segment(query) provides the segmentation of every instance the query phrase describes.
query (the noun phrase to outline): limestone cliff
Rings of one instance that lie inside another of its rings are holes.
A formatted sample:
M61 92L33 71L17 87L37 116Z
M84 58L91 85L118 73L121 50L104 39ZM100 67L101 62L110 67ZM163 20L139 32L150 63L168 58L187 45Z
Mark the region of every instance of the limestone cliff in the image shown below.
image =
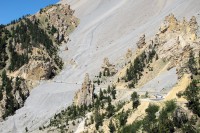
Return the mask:
M197 35L198 27L198 25L195 17L194 16L188 21L184 18L183 17L183 21L178 21L173 14L170 14L170 15L166 17L164 22L161 26L159 31L156 36L154 40L154 45L156 45L156 51L159 57L171 63L170 67L177 67L178 72L184 71L183 70L183 68L186 67L189 58L190 52L193 52L195 57L197 56L199 51L200 51L200 40Z
M84 81L81 88L78 92L76 92L74 99L74 105L78 106L86 104L84 105L87 105L92 104L94 95L94 86L91 81L89 77L89 74L86 74L84 80Z

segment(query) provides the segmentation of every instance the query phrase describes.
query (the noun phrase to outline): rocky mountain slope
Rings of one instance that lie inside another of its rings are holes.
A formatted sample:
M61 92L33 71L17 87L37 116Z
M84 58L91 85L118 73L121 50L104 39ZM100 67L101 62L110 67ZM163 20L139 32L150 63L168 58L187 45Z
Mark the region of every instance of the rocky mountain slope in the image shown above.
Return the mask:
M1 86L0 93L1 97L0 102L1 105L0 110L0 118L6 119L6 117L14 114L15 110L23 106L25 101L29 94L29 92L33 87L37 85L40 80L47 80L52 78L62 69L63 65L62 61L58 55L58 46L63 43L68 41L68 36L74 29L78 23L78 19L73 16L74 11L70 9L70 5L61 5L52 5L45 8L36 14L34 15L29 15L19 19L20 20L15 20L6 26L1 26L1 61L0 72L2 72L1 81Z
M194 16L199 23L199 2L195 0L191 1L182 0L172 1L168 1L162 0L158 2L157 0L150 1L144 0L137 0L133 1L129 0L112 0L108 1L104 0L86 0L82 1L76 0L65 0L60 2L61 4L65 3L69 3L75 12L75 16L80 19L80 24L70 36L70 41L66 44L60 47L60 54L65 65L63 71L51 81L42 83L31 91L29 96L26 101L24 107L16 111L16 114L0 124L0 132L25 132L26 130L30 132L47 132L47 130L54 132L58 131L66 125L60 117L67 118L70 126L68 131L75 131L80 132L88 129L83 127L85 122L78 116L84 116L86 111L82 111L82 113L70 113L75 110L84 110L84 105L78 108L76 107L65 109L73 103L74 96L78 89L87 88L82 86L86 72L88 73L91 81L96 81L100 80L100 85L95 84L95 91L98 95L100 88L105 89L109 85L111 90L106 96L110 96L108 104L104 98L105 106L110 105L108 110L117 108L115 102L130 100L131 94L137 89L128 89L129 84L134 80L131 77L129 83L122 79L125 75L127 70L130 66L130 61L134 61L138 56L144 52L145 47L149 45L155 39L155 35L159 29L159 26L166 16L172 13L180 20L185 16L187 20ZM149 93L149 97L153 97L155 93L159 92L166 98L168 93L173 94L174 87L178 88L180 86L175 86L178 81L179 74L177 75L176 68L170 69L174 65L169 62L175 60L173 57L169 58L168 62L162 61L158 54L158 60L156 60L156 53L152 59L152 63L148 62L149 67L145 69L134 87L139 88L145 86L143 91L137 91L138 94L145 96L146 88L156 89ZM99 71L103 72L101 67L103 63L104 58L108 58L110 63L113 65L117 73L114 77L106 76L99 77ZM137 114L133 114L128 120L130 124L138 117L144 113L149 103L148 99L144 99L138 107ZM145 33L145 44L140 50L136 51L138 39ZM165 40L171 38L165 36L172 31L168 30L157 37L163 42L159 44L165 45ZM180 75L181 81L188 85L185 81L189 81L188 75ZM104 129L109 132L108 126L110 119L98 129ZM119 118L127 117L127 113L121 113L121 106L119 103ZM131 107L131 102L124 107L124 112ZM48 126L51 118L53 129L49 130ZM157 50L164 56L164 52L160 46ZM174 42L179 35L179 32L176 32L175 38L170 41ZM78 118L75 122L68 120L77 116ZM189 41L181 35L180 40ZM92 131L96 129L95 125L87 127L93 127ZM194 34L194 32L185 32L189 34ZM113 116L111 112L107 117ZM101 116L98 111L96 116ZM61 121L62 125L56 126ZM116 86L110 85L116 82ZM169 46L164 50L169 50ZM92 115L87 114L88 118ZM147 71L148 75L144 76ZM161 90L165 87L164 92ZM177 46L181 47L177 42ZM178 62L182 63L182 59ZM65 50L67 46L68 51ZM141 73L136 73L140 75ZM115 93L117 93L115 98ZM63 110L61 115L61 110Z
M77 132L120 132L124 133L131 132L140 132L144 131L149 132L167 132L169 129L172 132L185 132L189 131L194 132L198 132L200 129L198 128L200 120L199 115L199 102L200 86L198 85L200 77L200 64L199 60L200 56L200 42L198 34L197 36L198 24L194 15L189 22L185 20L182 22L177 20L173 14L165 17L164 23L165 25L162 24L158 32L152 40L147 41L144 36L140 37L138 42L136 43L138 47L136 53L129 54L128 62L126 65L119 68L117 73L108 74L110 66L113 70L114 65L110 64L107 58L104 59L103 68L103 73L100 68L99 76L95 76L97 81L93 80L93 84L89 79L89 75L86 74L82 87L75 95L73 105L55 115L49 122L39 129L44 132L50 131L55 132L75 132L77 128ZM163 113L167 113L172 114L172 118L168 117L164 118L167 120L161 122L159 121L164 119ZM191 103L193 95L198 99L195 103ZM184 86L182 80L186 79L191 80L192 76L193 81L187 81ZM196 87L195 94L192 94L192 90L194 86ZM155 119L156 124L150 122L152 118ZM181 91L176 84L177 83L182 87ZM153 117L153 112L154 110L157 116ZM196 120L193 124L189 123L194 119ZM118 73L123 73L124 74L119 76ZM148 122L153 125L148 126ZM108 84L108 87L102 87ZM183 99L179 98L184 95ZM182 37L182 41L178 40ZM129 49L127 53L131 53ZM144 81L144 85L140 83ZM168 121L171 125L167 125ZM183 22L184 22L184 27L182 27ZM170 81L170 78L175 81ZM95 87L101 87L101 89L97 88ZM126 69L125 73L122 72Z

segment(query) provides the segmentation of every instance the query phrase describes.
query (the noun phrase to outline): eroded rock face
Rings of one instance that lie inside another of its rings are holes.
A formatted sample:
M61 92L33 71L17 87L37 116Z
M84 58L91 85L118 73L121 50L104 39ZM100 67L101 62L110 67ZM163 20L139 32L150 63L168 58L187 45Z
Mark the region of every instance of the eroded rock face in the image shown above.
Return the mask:
M89 78L89 74L86 73L84 80L84 81L80 90L77 91L79 92L76 92L74 99L74 103L73 101L74 105L78 106L83 105L85 105L83 104L87 105L91 104L93 100L94 90L94 86L90 79Z
M35 22L39 23L40 28L46 31L55 44L56 46L57 44L58 43L67 42L69 39L68 35L73 31L78 24L78 20L77 18L73 16L74 12L75 11L71 9L69 5L65 4L55 4L57 5L52 5L40 10L37 14L28 17L31 21L35 23ZM48 54L47 50L42 44L38 47L36 47L32 46L32 50L30 55L29 53L29 62L21 67L20 69L10 74L10 75L14 77L19 76L25 79L32 80L39 80L44 79L44 80L48 79L58 71L60 70L60 68L55 62L52 57ZM13 46L16 46L16 52L19 54L25 54L25 51L20 47L22 47L20 43L18 43L13 40Z
M103 65L103 66L108 67L112 66L112 63L111 65L108 58L104 58Z
M142 35L137 43L137 47L140 49L141 47L142 49L144 45L146 45L145 39L145 35L146 34Z
M113 65L110 63L108 58L104 58L103 64L101 68L101 72L102 71L104 76L108 76L113 75L118 72L117 71L115 68L115 65Z
M29 79L38 80L42 79L41 80L49 79L49 76L50 78L52 72L52 68L51 63L47 62L47 63L42 62L40 63L35 63L37 64L30 63L28 67L27 65L27 78Z
M186 66L187 62L188 61L190 52L193 51L194 55L197 55L200 48L199 43L200 41L197 36L198 26L196 19L194 16L188 21L184 18L183 17L183 21L178 21L173 14L170 14L170 15L166 17L164 22L161 26L158 35L157 33L154 40L154 44L156 44L156 52L159 56L161 58L166 61L167 61L171 62L170 67L177 67L178 72L180 70ZM186 71L188 70L183 70Z
M198 24L195 17L194 16L189 20L191 21L187 21L184 17L182 21L178 21L173 14L168 15L170 16L165 17L165 20L163 24L162 22L162 24L159 31L161 32L158 34L170 34L167 36L173 37L175 33L177 37L177 33L178 34L182 36L183 36L186 41L195 41L197 38Z
M190 20L189 23L190 32L192 36L191 35L191 40L195 41L197 39L197 35L198 27L199 27L197 21L196 22L196 17L193 16Z
M40 12L30 18L34 19L35 18L40 19L40 22L44 24L45 28L50 28L53 26L55 27L57 31L54 34L54 39L58 39L59 42L68 42L69 40L69 36L68 38L69 33L70 33L76 28L78 24L78 20L77 18L73 16L74 12L75 11L70 8L70 5L64 4L57 4L45 8L40 11Z
M159 34L156 34L155 36L154 43L155 45L159 45L160 43Z
M126 54L126 58L130 58L132 55L132 50L130 49L128 49Z
M28 63L24 65L18 70L13 73L11 73L11 76L15 77L18 76L24 79L29 80L37 81L38 80L46 80L51 78L51 75L55 74L54 68L56 65L52 60L50 56L47 53L45 49L42 50L38 48L33 48L32 53L29 58L30 58Z
M161 33L165 33L167 30L171 31L175 30L173 31L178 31L179 29L178 22L174 15L172 14L168 15L170 16L165 17L165 20L163 24L161 25L160 30Z

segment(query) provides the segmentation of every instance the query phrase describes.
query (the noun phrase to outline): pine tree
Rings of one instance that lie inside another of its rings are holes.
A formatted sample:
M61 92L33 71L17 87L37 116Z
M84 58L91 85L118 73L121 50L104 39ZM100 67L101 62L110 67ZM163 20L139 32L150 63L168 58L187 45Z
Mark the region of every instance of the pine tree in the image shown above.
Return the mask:
M111 94L113 99L116 99L116 90L114 85L111 90Z
M28 132L28 128L26 126L25 131Z
M158 54L156 54L156 60L160 59L158 58Z
M146 91L145 95L146 99L149 95L148 91Z
M104 98L103 92L101 88L100 87L99 98L101 100L105 99Z
M107 117L110 118L114 113L114 106L110 103L112 102L108 102L108 105L106 109L107 113Z
M192 74L197 75L197 71L198 72L196 67L197 65L194 57L193 52L190 52L190 54L188 64L189 70L190 70Z
M4 70L3 69L2 76L2 87L6 87L8 78L7 77L6 71Z
M0 87L0 102L3 98L2 87L1 89Z
M106 76L106 70L104 68L103 75L104 76Z
M110 120L109 125L110 133L114 133L116 131L115 126L112 121L113 120Z
M102 74L102 72L99 72L99 78L101 78Z
M107 74L105 75L110 76L110 71L111 70L107 69Z
M97 83L99 86L100 84L100 80L98 78Z
M184 95L186 98L188 102L188 106L190 110L191 109L193 112L194 113L198 115L200 118L200 101L199 103L200 95L199 97L200 91L200 87L196 84L198 84L198 81L197 80L193 80L190 84L186 89L184 93Z
M149 120L149 123L151 121L155 121L156 117L155 113L159 111L159 106L151 104L150 104L146 110L145 111L147 114L147 116Z
M99 110L95 110L94 116L95 126L95 127L98 131L100 125L101 127L103 122L103 117L101 115L98 111Z
M108 91L107 91L109 95L111 92L111 88L109 84L108 86Z
M136 109L139 105L140 104L139 99L139 94L138 96L137 92L133 92L131 96L131 99L133 103L132 104L133 109Z
M121 114L120 112L118 118L120 126L122 127L123 126L126 124L128 116L128 112L124 112L124 110L122 110Z

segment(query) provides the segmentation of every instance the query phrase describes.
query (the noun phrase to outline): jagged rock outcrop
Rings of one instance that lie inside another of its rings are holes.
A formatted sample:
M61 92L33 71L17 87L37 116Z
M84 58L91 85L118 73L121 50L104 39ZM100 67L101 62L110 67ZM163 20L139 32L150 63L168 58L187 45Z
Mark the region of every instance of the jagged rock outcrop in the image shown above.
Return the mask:
M157 45L160 43L159 37L159 34L157 34L155 35L154 44Z
M195 17L194 16L189 20L191 21L187 21L184 17L182 22L177 20L173 14L170 14L170 15L166 17L164 23L162 24L160 28L160 33L158 34L163 34L167 35L168 32L168 36L173 37L174 34L178 34L182 36L183 36L183 38L187 41L194 41L198 38L197 37L198 24Z
M54 39L58 39L59 42L65 42L69 41L69 36L68 38L69 33L70 33L76 28L78 24L78 20L77 18L73 16L74 12L75 11L70 8L70 5L64 4L55 4L57 5L52 5L40 10L40 12L30 18L33 19L39 19L41 23L42 23L45 28L46 29L50 29L51 27L55 27L56 31L57 32L53 33Z
M117 71L115 68L115 65L113 65L110 63L108 58L104 58L103 65L101 67L101 71L102 71L104 76L108 76L113 75L118 72Z
M196 55L197 55L200 48L199 43L200 41L197 36L198 26L196 19L194 16L188 21L184 18L183 17L183 21L178 21L173 14L170 14L170 15L166 17L164 22L161 26L159 31L156 35L154 40L154 44L157 46L155 50L160 59L161 58L166 61L170 62L170 68L175 67L177 68L178 72L181 72L178 70L184 71L188 71L186 70L182 70L187 64L189 57L190 52L193 51L195 56Z
M80 90L77 91L79 92L76 92L74 99L74 105L78 106L86 104L84 105L88 105L92 103L94 94L94 86L89 77L89 75L87 72L84 79L84 83L83 81L82 86Z
M53 73L51 63L49 62L45 63L43 62L39 63L35 63L35 65L33 62L29 64L29 67L28 65L26 69L27 71L27 78L29 79L36 80L40 79L42 80L49 79L52 73Z
M126 54L126 58L130 58L132 55L132 50L130 49L128 49Z
M138 43L137 41L137 46L139 49L142 48L144 48L142 47L146 45L145 38L145 34L140 37Z
M41 50L37 48L33 48L32 53L32 55L30 55L30 59L28 63L20 68L20 69L15 72L14 72L13 76L19 76L27 80L45 80L51 78L51 76L56 74L55 69L55 65L51 58L47 53L45 50Z

